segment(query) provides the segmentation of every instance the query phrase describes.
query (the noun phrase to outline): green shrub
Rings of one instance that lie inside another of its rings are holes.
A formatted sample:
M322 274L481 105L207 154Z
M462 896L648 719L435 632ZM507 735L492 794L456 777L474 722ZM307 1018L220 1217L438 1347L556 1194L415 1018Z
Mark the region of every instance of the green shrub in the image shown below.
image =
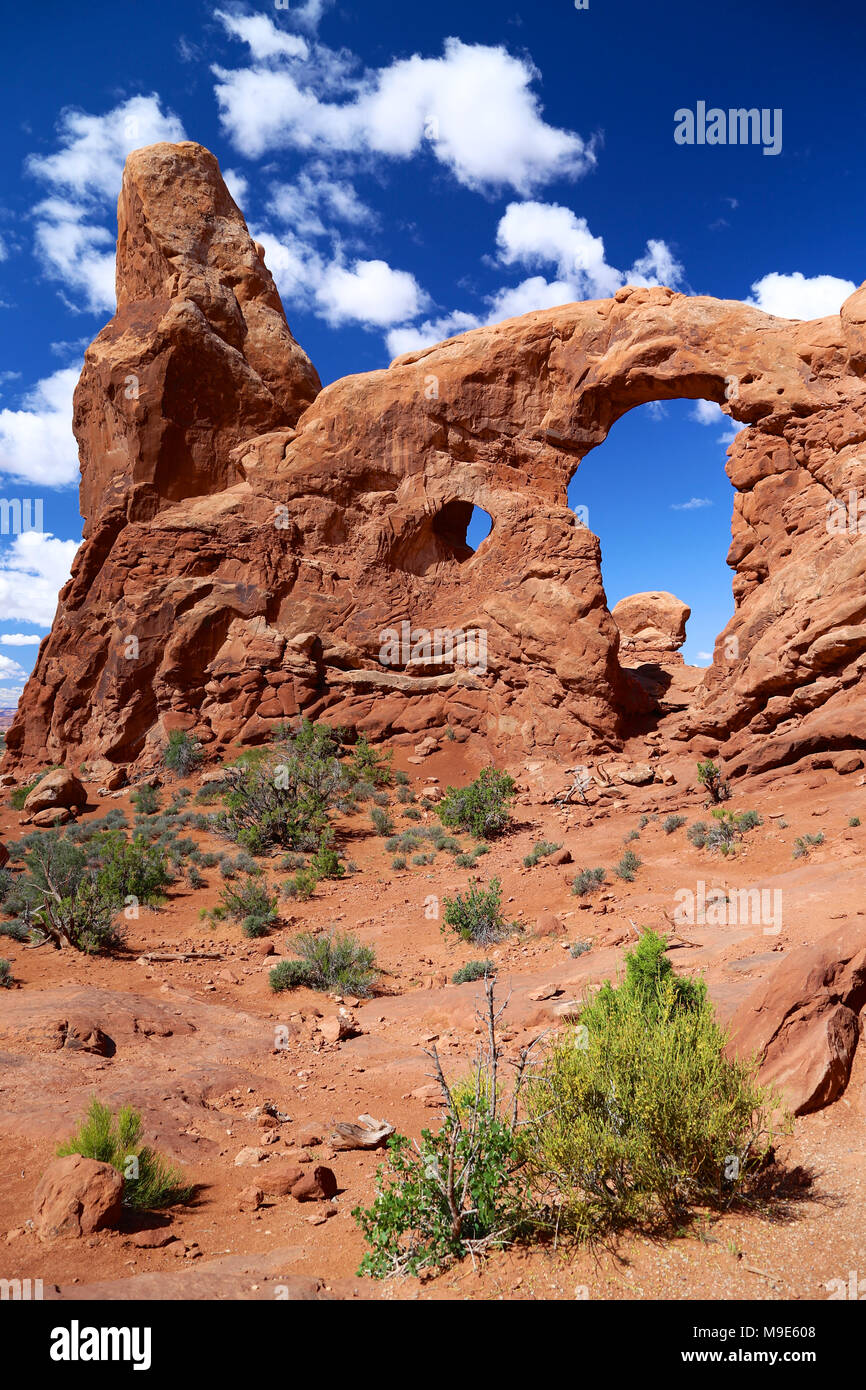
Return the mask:
M493 878L486 889L478 882L471 883L465 894L458 892L455 897L444 897L444 924L451 928L460 938L484 945L501 940L514 930L514 926L505 922L501 910L501 886L499 878Z
M555 843L542 840L537 842L531 852L523 858L524 867L530 868L535 866L540 860L554 853L562 847L561 843Z
M391 836L394 832L394 823L390 816L383 810L377 806L373 806L370 811L370 816L374 829L379 836Z
M362 782L371 783L375 787L384 787L392 783L392 771L390 765L393 754L391 749L384 753L377 753L365 736L360 735L347 765L348 776L353 783Z
M335 930L327 934L301 933L291 941L291 949L300 959L306 969L305 983L317 990L365 997L369 995L379 974L375 961L375 952L371 947L363 945L349 933L341 934Z
M197 740L186 731L174 728L169 734L168 742L162 753L162 761L164 766L175 775L179 777L187 777L197 769L202 759L202 750Z
M744 833L764 823L756 811L737 813L717 808L711 812L715 823L709 827L705 837L706 848L727 855L736 852L736 845Z
M399 855L397 856L393 857L391 867L396 870L405 870L407 866L407 861L405 856Z
M100 871L89 866L85 850L51 829L29 839L25 859L27 874L21 885L22 895L26 901L27 920L41 936L59 946L68 945L88 954L116 948L121 942L121 932L114 920L124 903L116 888L100 878Z
M207 886L207 881L199 871L195 864L190 864L187 871L187 881L191 890L195 891L203 889Z
M399 784L397 792L397 801L404 805L408 805L416 800L415 795L407 785Z
M119 906L133 896L141 905L154 906L164 903L164 890L172 881L164 852L157 846L149 845L143 836L135 834L130 841L120 830L105 833L92 843L91 854L95 854L98 867L97 877L99 885Z
M269 891L265 882L260 876L248 875L245 881L236 886L222 888L220 896L220 904L225 914L234 920L245 923L250 919L265 924L263 931L244 931L248 935L262 935L277 917L277 899Z
M403 812L404 818L411 820L409 821L417 822L421 820L421 812L414 806L407 806Z
M592 947L591 941L585 940L572 943L569 946L569 953L571 957L576 959L590 951Z
M402 770L396 770L394 773L394 780L397 786L404 788L410 786L410 779L408 773Z
M283 891L286 897L303 901L308 901L313 897L320 878L313 868L302 868L297 871L293 878L285 881L283 885Z
M626 850L618 864L614 868L615 874L622 880L628 882L634 881L637 869L640 867L642 862L636 854L630 850Z
M820 845L824 842L825 837L823 831L816 834L808 834L796 838L792 856L795 859L808 856L811 849Z
M292 989L297 987L310 985L310 974L308 965L302 960L294 961L281 961L269 971L269 984L272 991L279 992Z
M496 974L497 966L491 961L486 959L467 962L452 974L452 983L459 984L474 982Z
M501 834L510 822L510 804L514 794L515 784L509 775L492 767L485 767L473 782L462 788L448 787L445 795L436 809L443 826L470 831L478 839L492 839Z
M664 832L669 835L673 833L686 823L686 816L671 814L666 817L662 823Z
M30 936L30 930L25 922L18 920L0 921L0 935L19 942L25 942L29 940Z
M861 823L859 817L855 816L850 818L848 824L850 828L859 827Z
M623 843L627 844L640 838L640 832L635 829L626 834L623 838Z
M11 963L5 959L0 959L0 988L10 988L14 987L15 981L12 972Z
M214 829L254 853L262 853L274 845L293 850L315 851L329 832L330 814L344 792L346 783L342 768L334 752L334 735L327 727L303 721L299 731L276 746L255 751L259 756L245 755L235 764L227 768L222 794L225 809L215 818Z
M700 849L704 848L707 842L708 829L705 823L701 821L697 821L690 826L687 832L687 838L691 844Z
M616 989L608 983L584 1004L579 1027L556 1038L537 1076L528 1085L524 1152L534 1187L555 1197L562 1232L586 1241L626 1227L649 1230L678 1229L692 1206L722 1207L749 1194L771 1143L766 1119L776 1100L755 1081L756 1065L728 1059L725 1053L726 1035L718 1025L702 987L674 976L661 939L646 934L627 960L626 978Z
M185 1182L182 1173L141 1142L141 1115L129 1106L122 1106L115 1117L109 1107L94 1098L91 1102L86 1118L77 1132L55 1150L58 1156L76 1154L112 1165L124 1176L123 1203L134 1210L150 1210L190 1201L194 1188Z
M352 1213L369 1247L358 1273L379 1278L395 1275L417 1275L428 1267L442 1268L454 1260L504 1246L527 1229L529 1212L527 1184L516 1128L521 1068L513 1097L504 1096L497 1065L501 1055L495 1038L496 1018L491 977L484 981L489 1013L478 1016L491 1040L488 1056L480 1060L473 1075L449 1089L442 1076L443 1105L447 1112L437 1134L425 1129L416 1145L398 1133L389 1140L387 1164L378 1169L375 1198L369 1208L356 1207Z
M311 860L309 869L316 875L317 879L339 879L345 876L345 866L340 860L338 852L330 845L323 843Z
M146 783L140 786L131 794L130 799L140 816L149 816L159 812L161 801L160 792L150 784Z
M729 799L730 791L728 783L723 780L721 769L711 760L697 762L697 774L699 783L707 790L710 800L707 804L717 804L722 801Z
M579 897L585 897L598 890L605 884L605 870L602 866L592 869L581 869L572 884L572 893Z

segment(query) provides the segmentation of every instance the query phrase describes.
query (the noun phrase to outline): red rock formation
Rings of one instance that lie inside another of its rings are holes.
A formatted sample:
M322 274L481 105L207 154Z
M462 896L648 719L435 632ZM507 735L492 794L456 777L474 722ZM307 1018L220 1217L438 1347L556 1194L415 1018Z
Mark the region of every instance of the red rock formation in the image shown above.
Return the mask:
M806 324L779 319L742 304L628 286L611 298L533 313L396 359L389 369L342 379L315 396L316 376L286 328L275 289L207 150L185 144L155 146L130 156L119 205L118 314L89 351L76 402L86 539L6 742L11 767L65 757L151 762L172 726L188 727L213 748L265 738L275 721L305 711L385 735L447 724L475 729L499 754L535 748L563 756L615 744L651 697L618 662L619 632L605 602L598 540L567 507L566 489L581 459L636 404L679 397L714 400L745 425L730 451L728 472L736 491L731 552L736 608L691 708L667 717L669 735L719 743L731 772L786 762L819 748L864 746L859 682L866 662L866 549L863 532L828 530L828 503L866 489L866 285L836 315ZM492 515L492 532L474 556L464 542L472 504ZM483 631L487 649L465 651L459 633ZM441 632L458 633L456 662ZM128 377L138 378L137 400L124 394Z

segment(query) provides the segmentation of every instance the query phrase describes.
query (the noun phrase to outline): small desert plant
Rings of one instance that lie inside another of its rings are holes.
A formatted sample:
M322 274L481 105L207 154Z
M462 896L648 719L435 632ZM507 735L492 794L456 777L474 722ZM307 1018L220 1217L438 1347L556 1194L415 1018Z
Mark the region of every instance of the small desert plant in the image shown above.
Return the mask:
M300 901L307 901L313 897L320 878L312 867L299 869L292 879L286 880L283 885L283 892L286 897L296 899Z
M277 917L277 899L269 891L266 884L260 876L248 875L246 879L237 886L228 886L222 889L220 896L220 904L225 915L243 923L245 934L252 936L263 935ZM247 923L256 924L253 930L247 930Z
M762 824L761 818L756 811L737 813L717 808L711 812L715 822L708 829L705 839L706 847L712 851L720 851L724 856L736 852L736 845L744 833Z
M848 824L850 828L859 827L861 823L859 817L854 816L849 819Z
M449 927L461 938L483 945L501 940L513 930L513 926L505 922L501 910L501 886L499 878L493 878L486 889L477 881L471 884L465 893L458 892L454 897L444 897L444 925Z
M636 829L634 829L627 833L623 838L623 843L627 844L640 838L640 832Z
M392 868L396 870L405 870L407 866L407 861L405 856L399 855L392 858Z
M186 777L196 770L202 759L202 752L198 741L186 731L179 729L170 730L167 746L162 751L162 761L164 766L178 777Z
M452 983L461 984L474 982L496 974L498 968L491 960L476 960L468 962L459 968L452 976Z
M376 787L383 787L391 784L393 776L390 765L393 754L390 750L384 753L378 753L371 745L365 736L360 735L347 764L347 770L351 783L364 782L371 783Z
M493 980L485 978L486 1009L477 1016L489 1043L478 1055L473 1075L460 1085L448 1088L434 1045L430 1054L443 1096L445 1117L437 1134L425 1129L417 1143L398 1133L390 1139L387 1165L378 1169L375 1198L369 1208L356 1207L352 1213L369 1247L358 1273L380 1278L396 1275L416 1275L426 1268L447 1266L453 1260L505 1246L525 1229L528 1211L527 1185L520 1159L517 1125L519 1092L527 1061L528 1048L520 1054L512 1097L505 1096L499 1078L502 1059L497 1038Z
M194 1189L184 1181L183 1174L151 1149L141 1143L141 1115L131 1107L124 1106L114 1115L109 1107L93 1097L85 1119L77 1132L55 1150L58 1156L77 1154L111 1165L124 1176L123 1201L126 1206L138 1210L149 1210L190 1201Z
M391 836L394 832L394 823L390 816L384 810L377 806L373 806L370 810L370 816L375 832L380 836Z
M808 834L796 838L792 855L794 859L808 856L811 849L820 845L824 842L825 837L823 831L816 834Z
M596 891L603 886L605 879L605 870L602 866L592 869L581 869L573 881L572 888L572 893L579 897L585 897Z
M11 963L5 959L0 959L0 988L10 988L14 987L15 981L13 976Z
M322 843L310 862L309 869L320 879L339 879L345 876L345 866L341 861L338 853L330 844Z
M136 808L138 814L142 816L149 816L157 814L160 808L161 800L159 791L149 783L143 783L131 795L130 800Z
M304 983L317 990L365 997L370 994L379 972L376 966L374 949L361 944L351 933L332 932L322 935L306 932L295 937L291 943L291 948L305 968Z
M710 759L697 763L697 771L698 781L707 791L710 799L707 805L716 804L730 797L730 789L728 783L723 780L721 769Z
M662 827L665 833L669 835L673 833L686 823L686 816L671 814L666 817L662 823Z
M510 805L515 789L514 781L508 774L491 767L485 767L473 782L462 788L448 787L444 797L437 807L439 817L443 825L452 828L467 830L480 839L491 839L501 834L510 821Z
M524 857L523 863L526 868L535 867L540 860L554 853L562 847L561 843L555 843L542 840L537 842L530 853Z
M705 823L701 821L697 821L690 826L687 832L687 838L691 844L700 849L704 848L707 842L708 829Z
M280 962L269 971L269 984L272 991L279 992L310 984L309 975L309 968L303 960L293 960Z
M626 850L618 864L614 868L615 875L625 882L630 882L634 881L637 869L641 867L642 862L636 854L630 850Z
M590 951L592 947L591 941L584 941L572 942L569 947L569 953L571 957L576 959Z

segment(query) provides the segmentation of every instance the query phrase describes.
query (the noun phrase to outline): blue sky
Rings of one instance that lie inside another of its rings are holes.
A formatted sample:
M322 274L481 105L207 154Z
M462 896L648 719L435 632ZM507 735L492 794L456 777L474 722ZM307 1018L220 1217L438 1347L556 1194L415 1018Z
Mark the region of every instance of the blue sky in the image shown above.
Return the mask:
M278 281L291 327L326 381L382 365L400 350L532 308L612 293L621 283L668 283L681 290L753 301L772 312L804 319L832 312L866 273L861 91L866 23L855 4L731 0L722 7L595 0L579 11L572 1L415 5L308 0L301 4L95 3L74 7L51 0L37 11L8 6L4 18L0 194L0 492L5 499L41 499L41 529L0 535L0 704L14 700L45 633L80 535L77 458L69 427L71 394L85 347L112 314L114 212L124 154L156 139L192 138L213 149ZM722 468L731 425L713 408L678 402L631 412L583 463L569 493L601 538L609 604L638 589L670 588L692 606L685 657L701 662L733 608L727 567L732 491ZM707 107L782 110L782 150L766 155L760 145L683 145L674 141L675 111Z

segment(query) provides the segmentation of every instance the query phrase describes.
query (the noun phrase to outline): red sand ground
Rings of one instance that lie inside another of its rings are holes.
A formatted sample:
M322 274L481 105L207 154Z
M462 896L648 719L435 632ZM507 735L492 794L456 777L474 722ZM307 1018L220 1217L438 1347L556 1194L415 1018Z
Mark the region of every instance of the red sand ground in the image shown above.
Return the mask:
M632 1237L605 1251L515 1250L454 1268L434 1279L375 1283L354 1278L364 1245L349 1211L371 1199L380 1153L332 1153L326 1142L331 1123L369 1112L411 1135L436 1122L437 1110L409 1094L429 1082L430 1063L423 1050L435 1036L449 1076L467 1072L477 1043L475 1013L482 986L449 984L456 967L485 953L498 961L500 994L511 989L505 1034L511 1051L551 1024L553 1006L620 968L633 923L669 930L675 890L696 884L782 888L785 908L781 936L767 936L760 926L690 927L684 933L696 945L671 952L677 970L703 973L723 1018L795 947L865 913L866 788L863 775L804 769L738 783L731 809L757 808L765 821L727 861L689 845L684 828L668 837L660 822L671 811L706 820L692 760L671 761L678 785L620 789L615 805L562 808L544 801L567 785L562 769L533 760L511 770L521 787L514 828L478 865L482 879L501 876L506 911L527 929L486 953L459 941L425 916L425 899L465 886L473 874L439 853L433 865L396 872L365 811L340 825L343 854L361 869L345 881L321 883L310 903L281 902L282 923L272 936L277 958L295 929L336 923L375 947L384 975L377 996L352 1008L361 1034L338 1044L325 1044L315 1028L318 1015L336 1012L335 1000L304 989L276 997L268 988L269 959L232 924L201 922L198 910L215 905L222 882L218 870L206 870L207 889L176 888L165 908L128 925L128 952L115 959L2 943L21 989L0 994L0 1277L39 1278L68 1297L276 1297L300 1276L345 1295L394 1298L734 1298L821 1299L830 1281L866 1271L863 1176L866 1151L866 1051L860 1047L847 1093L831 1108L798 1120L780 1154L816 1173L811 1189L774 1216L729 1214L698 1220L678 1238L659 1243ZM41 1244L29 1226L36 1184L59 1139L71 1132L94 1093L114 1104L129 1100L144 1112L147 1140L177 1160L201 1190L195 1205L170 1212L170 1245L140 1249L131 1230ZM333 1167L339 1181L336 1217L311 1225L319 1209L283 1196L256 1213L238 1211L238 1193L281 1167L304 1125L320 1127L325 1142L305 1152ZM617 880L586 905L569 891L578 868L615 864L642 813L653 816L632 845L644 863L632 885ZM465 745L452 742L417 766L398 748L394 766L406 768L419 795L427 778L462 785L481 765ZM52 1024L75 1014L95 1019L118 1045L111 1059L56 1049ZM264 1131L244 1115L267 1099L291 1116L256 1167L235 1167L234 1157L245 1145L260 1145ZM523 856L542 838L562 842L574 856L570 866L523 868ZM144 951L219 950L222 960L148 964L139 959ZM792 860L794 837L822 830L827 838L807 859ZM538 915L547 909L560 915L564 932L547 938L534 935ZM90 817L129 803L127 793L100 800L92 792ZM19 838L19 815L5 807L0 814L0 837ZM536 1004L527 995L549 980L563 986L558 999ZM563 946L586 938L592 952L574 960ZM226 842L184 830L208 849L225 852ZM288 1028L288 1047L275 1050L275 1027ZM410 828L396 800L391 811L399 829Z

